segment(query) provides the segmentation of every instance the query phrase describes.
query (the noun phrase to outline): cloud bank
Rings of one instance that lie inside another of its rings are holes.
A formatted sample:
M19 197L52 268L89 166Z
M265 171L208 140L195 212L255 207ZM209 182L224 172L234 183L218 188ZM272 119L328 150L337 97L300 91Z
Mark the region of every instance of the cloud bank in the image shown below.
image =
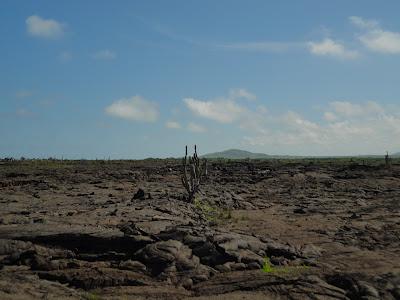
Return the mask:
M262 105L255 107L239 101L230 92L227 97L217 98L210 100L201 100L193 98L187 98L183 100L186 107L194 116L202 119L215 121L213 128L221 124L228 124L231 130L237 130L237 136L243 146L271 153L275 149L280 150L285 149L286 153L292 154L315 155L343 155L369 153L383 153L388 149L398 149L400 137L400 108L387 108L374 101L357 102L353 101L330 101L318 117L313 111L313 121L292 110L280 114L272 113Z
M397 110L386 109L377 103L372 101L357 103L346 101L334 101L329 103L326 110L321 117L321 121L311 121L292 110L278 117L269 116L269 120L264 123L264 130L260 132L248 132L243 140L243 145L277 149L286 149L287 153L298 153L314 155L341 155L383 153L388 149L398 149L400 137L400 114Z
M387 107L374 101L332 100L318 110L318 114L310 108L309 114L313 117L307 117L293 110L279 113L269 111L260 100L254 101L257 97L252 93L244 89L231 89L226 96L204 100L193 98L184 98L181 103L190 114L176 115L164 123L165 128L171 130L179 130L183 135L184 132L203 133L207 132L211 135L226 131L232 134L238 145L258 151L275 154L310 155L349 155L383 153L387 150L399 151L400 129L400 106ZM124 98L115 101L105 108L105 113L113 117L140 122L156 122L159 118L158 104L137 95L130 98ZM208 121L207 128L202 124Z
M367 48L372 51L387 54L400 54L400 32L395 32L389 31L382 29L378 21L374 20L367 20L357 16L351 16L349 19L351 23L363 31L358 37L359 41Z

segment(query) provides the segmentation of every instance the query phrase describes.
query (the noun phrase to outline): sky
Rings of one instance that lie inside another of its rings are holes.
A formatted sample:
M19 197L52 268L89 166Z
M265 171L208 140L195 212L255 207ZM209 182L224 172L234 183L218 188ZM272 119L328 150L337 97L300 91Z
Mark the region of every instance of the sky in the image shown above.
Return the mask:
M1 0L0 9L0 157L57 158L88 158L137 159L151 157L175 157L184 155L184 146L197 144L200 154L234 148L276 155L348 155L393 153L400 151L400 6L399 0L322 1L318 0L288 1L245 0L93 1Z

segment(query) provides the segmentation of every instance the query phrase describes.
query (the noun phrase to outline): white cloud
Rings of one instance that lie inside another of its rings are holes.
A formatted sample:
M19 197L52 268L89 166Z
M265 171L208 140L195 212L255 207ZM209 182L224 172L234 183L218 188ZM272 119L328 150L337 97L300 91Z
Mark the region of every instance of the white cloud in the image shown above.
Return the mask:
M335 101L330 103L330 107L335 111L337 115L348 117L367 116L373 114L381 114L385 111L384 110L380 105L375 102L371 101L369 101L364 104L354 104L350 102L344 101Z
M31 15L26 20L27 31L31 36L43 38L48 38L53 39L61 37L64 33L65 25L55 20L51 19L44 19L36 15Z
M179 123L175 121L167 121L165 124L166 127L170 129L180 129L181 127L180 123Z
M307 128L313 130L318 129L318 125L315 123L308 121L304 119L298 114L296 112L290 111L283 116L283 119L287 124L296 128L298 127Z
M192 111L195 115L213 120L222 123L231 123L237 119L244 112L244 108L233 101L234 100L225 99L213 101L206 101L198 100L191 98L186 98L182 101L184 101L188 109Z
M369 49L376 52L391 54L400 54L400 33L380 30L381 29L376 29L378 30L373 30L359 37L360 41Z
M187 108L199 117L214 120L223 124L229 124L229 130L237 130L237 136L242 138L243 146L259 151L274 154L321 155L346 155L383 153L386 149L398 151L398 142L400 138L400 108L386 108L378 103L371 101L362 102L346 101L332 101L323 108L321 119L312 120L293 111L289 111L280 115L273 114L257 103L237 101L232 91L228 96L211 100L198 100L191 98L184 99ZM203 127L198 128L197 124L191 123L187 129L196 132L203 131Z
M310 52L315 55L322 56L330 56L339 58L344 59L354 59L359 57L359 53L354 50L349 50L344 47L341 43L333 40L329 38L326 38L319 42L311 42L307 43Z
M336 120L337 118L337 117L334 113L330 112L325 112L324 115L324 119L329 122L332 122Z
M101 50L93 54L93 58L103 60L112 60L116 58L116 53L110 50L106 49L105 50Z
M365 29L371 29L375 28L379 26L379 23L375 20L367 20L357 16L350 16L349 19L351 23L360 28Z
M400 135L400 116L398 115L384 115L382 119L385 122L383 123L389 127L389 130L387 130L387 134L390 136L392 133L391 134L392 130L394 133L392 136L395 140L397 135L398 138ZM396 148L397 146L396 152L398 149L398 142Z
M387 149L398 151L398 140L400 140L400 114L392 109L386 109L375 102L365 102L356 104L351 102L340 102L336 101L329 104L329 108L336 112L325 112L323 117L330 122L320 124L309 120L294 112L289 112L272 120L263 132L249 132L243 139L244 145L271 149L286 149L287 153L309 155L343 155L383 153Z
M183 99L186 106L194 115L221 123L226 124L236 123L242 129L258 131L263 131L262 123L263 125L266 113L267 115L267 108L261 104L255 107L252 101L239 103L241 99L252 100L256 99L256 96L250 92L244 89L232 89L227 97L221 97L211 100L199 100L192 98L187 98Z
M355 16L350 17L350 21L359 28L365 31L365 32L359 35L358 38L365 47L372 51L377 52L389 54L400 54L400 33L398 32L387 31L382 29L377 21L373 20L368 20Z
M230 98L235 99L239 99L241 98L249 100L255 100L257 97L253 94L245 89L241 88L236 88L238 89L231 89L229 93L230 94Z
M330 105L335 112L340 115L349 117L353 116L362 115L365 108L360 105L356 104L355 104L345 101L334 101L336 102L331 102Z
M320 134L320 126L317 124L304 119L298 114L294 112L290 111L283 116L281 122L292 132L288 136L287 144L291 144L300 139L305 141L314 143L319 142Z
M157 105L153 102L147 100L138 95L127 99L124 98L113 102L111 105L105 108L106 113L112 116L129 120L144 122L155 122L158 118L159 114Z
M192 131L190 132L201 133L206 132L206 128L205 128L202 126L198 124L191 122L190 122L187 127L187 130Z
M329 135L336 139L346 140L347 139L356 137L360 138L364 138L374 134L375 130L366 124L362 122L356 122L349 120L338 122L331 124L325 129Z
M263 105L259 105L257 108L258 111L262 114L266 114L268 111L267 107Z

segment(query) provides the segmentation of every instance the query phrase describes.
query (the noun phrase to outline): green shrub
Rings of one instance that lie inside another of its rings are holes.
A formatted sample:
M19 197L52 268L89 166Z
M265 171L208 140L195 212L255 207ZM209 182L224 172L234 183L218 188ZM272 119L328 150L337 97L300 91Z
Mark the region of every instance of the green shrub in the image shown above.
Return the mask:
M304 271L310 268L310 267L305 265L297 266L289 266L275 267L270 263L270 259L267 257L264 258L264 263L262 269L263 272L266 273L294 273Z

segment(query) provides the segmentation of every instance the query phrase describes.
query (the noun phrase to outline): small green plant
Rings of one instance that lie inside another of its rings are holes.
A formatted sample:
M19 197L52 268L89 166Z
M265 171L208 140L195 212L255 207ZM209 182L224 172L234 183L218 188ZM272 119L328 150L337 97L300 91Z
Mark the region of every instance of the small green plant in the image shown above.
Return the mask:
M199 210L206 220L210 222L218 222L218 223L224 220L232 219L232 213L231 209L222 209L216 206L210 204L206 201L202 201L198 199L194 199L193 203L198 211Z
M268 257L266 257L264 258L264 262L263 266L262 271L266 273L270 273L274 271L273 267L272 266Z
M199 200L200 199L194 199L193 203L194 203L195 206L207 220L208 221L215 221L218 214L217 209L209 204L208 202Z
M83 295L83 299L88 300L101 300L101 298L97 295L93 293L88 293L90 292L86 293Z
M262 270L265 273L293 273L301 271L305 271L305 270L309 269L309 266L304 265L298 266L290 266L276 267L272 266L272 265L269 258L265 256L263 265Z

